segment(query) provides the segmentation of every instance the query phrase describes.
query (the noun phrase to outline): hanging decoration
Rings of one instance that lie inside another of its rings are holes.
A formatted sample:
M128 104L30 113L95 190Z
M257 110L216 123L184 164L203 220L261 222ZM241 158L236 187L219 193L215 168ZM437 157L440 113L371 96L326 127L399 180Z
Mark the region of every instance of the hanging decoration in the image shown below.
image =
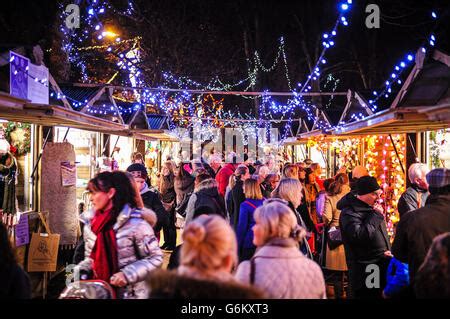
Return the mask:
M8 122L4 128L5 138L11 144L11 149L16 156L24 155L30 152L31 146L31 125L26 123L12 122Z

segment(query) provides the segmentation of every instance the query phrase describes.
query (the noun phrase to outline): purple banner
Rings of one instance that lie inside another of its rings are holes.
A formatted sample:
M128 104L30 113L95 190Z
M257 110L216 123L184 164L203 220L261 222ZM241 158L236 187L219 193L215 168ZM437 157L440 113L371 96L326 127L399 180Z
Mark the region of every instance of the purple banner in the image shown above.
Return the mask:
M28 77L29 59L11 51L10 54L10 94L19 98L28 99Z
M21 214L19 222L15 227L15 235L16 247L18 247L24 245L29 244L30 240L29 236L29 232L28 215L24 214Z

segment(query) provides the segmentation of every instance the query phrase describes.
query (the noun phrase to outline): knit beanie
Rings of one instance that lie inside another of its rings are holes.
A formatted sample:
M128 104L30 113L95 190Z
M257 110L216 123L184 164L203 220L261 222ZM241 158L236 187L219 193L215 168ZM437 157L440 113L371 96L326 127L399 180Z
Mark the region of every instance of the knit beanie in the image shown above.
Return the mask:
M148 175L146 167L143 164L135 163L133 164L132 164L127 168L127 172L129 172L136 178L141 178L146 179Z
M376 191L381 188L380 187L376 179L376 178L369 176L363 176L357 180L356 185L357 194L360 195L365 195Z

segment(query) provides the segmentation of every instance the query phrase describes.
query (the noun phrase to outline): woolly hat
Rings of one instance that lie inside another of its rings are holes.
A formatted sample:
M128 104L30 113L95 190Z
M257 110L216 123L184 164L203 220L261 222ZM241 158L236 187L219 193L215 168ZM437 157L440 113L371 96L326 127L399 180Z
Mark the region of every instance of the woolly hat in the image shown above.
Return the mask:
M129 172L136 178L141 178L146 179L148 175L146 167L143 164L135 163L133 164L132 164L127 168L127 172Z
M376 179L376 178L369 176L363 176L357 180L356 185L357 194L360 195L365 195L376 191L380 189L380 187Z

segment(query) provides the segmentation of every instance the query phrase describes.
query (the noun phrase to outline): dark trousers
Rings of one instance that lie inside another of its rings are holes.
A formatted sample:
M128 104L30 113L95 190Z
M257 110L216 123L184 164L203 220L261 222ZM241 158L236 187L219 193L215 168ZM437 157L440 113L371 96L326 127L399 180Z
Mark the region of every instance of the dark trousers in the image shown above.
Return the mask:
M172 248L172 249L176 247L176 235L177 237L175 222L175 211L173 207L169 213L169 220L167 224L163 226L163 230L164 240L165 241L164 245L168 248Z
M351 293L355 299L382 299L382 292L386 284L387 267L388 267L390 259L388 258L382 258L375 263L373 263L379 267L379 273L377 274L379 277L379 288L370 288L366 286L366 280L370 274L365 272L367 264L352 263L348 263L349 269L349 276L351 288Z

